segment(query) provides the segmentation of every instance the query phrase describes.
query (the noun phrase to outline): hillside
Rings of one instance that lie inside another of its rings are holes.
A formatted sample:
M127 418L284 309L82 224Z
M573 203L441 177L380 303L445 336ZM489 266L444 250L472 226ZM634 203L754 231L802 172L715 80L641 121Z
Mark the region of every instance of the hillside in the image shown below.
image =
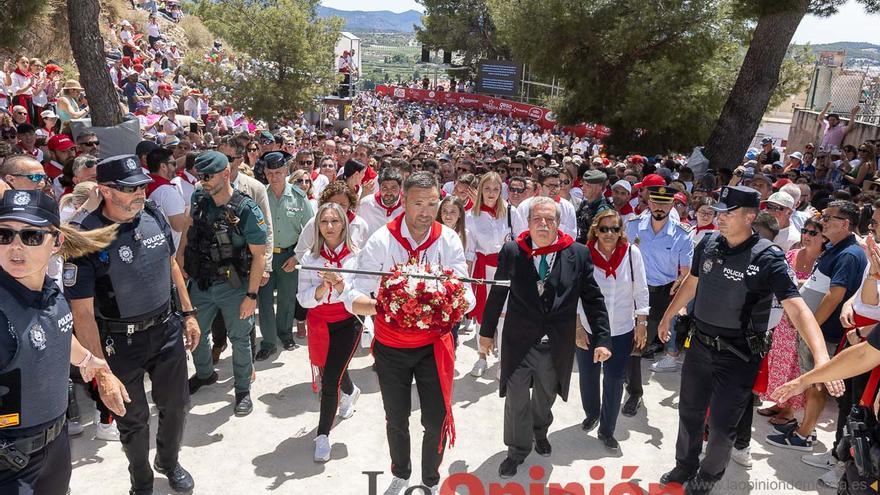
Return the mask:
M400 13L396 13L389 11L345 11L322 6L319 6L317 11L319 16L324 17L336 16L342 18L345 22L344 31L372 32L414 32L414 25L421 26L421 13L415 10L411 10Z
M849 42L844 41L831 43L810 45L814 55L818 56L820 52L845 50L847 54L846 61L847 67L862 67L867 65L880 66L880 45L876 44L861 42Z

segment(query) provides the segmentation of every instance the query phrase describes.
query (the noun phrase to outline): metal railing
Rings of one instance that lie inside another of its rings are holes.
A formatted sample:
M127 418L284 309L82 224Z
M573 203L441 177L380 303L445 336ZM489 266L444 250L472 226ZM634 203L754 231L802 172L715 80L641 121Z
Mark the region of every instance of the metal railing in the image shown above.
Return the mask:
M839 67L821 66L816 65L807 94L806 107L820 112L830 100L831 104L829 112L837 113L846 119L850 116L852 108L859 104L860 108L855 121L873 124L880 124L880 76L875 76L861 70L850 70Z

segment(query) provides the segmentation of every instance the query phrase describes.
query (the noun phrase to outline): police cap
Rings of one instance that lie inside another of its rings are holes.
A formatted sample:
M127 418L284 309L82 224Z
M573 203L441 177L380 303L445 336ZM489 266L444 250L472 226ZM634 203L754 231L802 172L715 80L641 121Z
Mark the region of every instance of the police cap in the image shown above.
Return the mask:
M659 204L667 204L673 202L675 193L678 191L670 187L656 185L658 186L649 186L646 188L648 192L650 201Z
M147 175L146 175L140 165L138 157L134 155L118 155L103 159L97 163L96 172L96 178L97 182L105 184L110 183L121 186L137 186L146 184L154 181Z
M60 226L59 208L54 199L40 191L7 190L0 201L0 221L17 221L36 226L47 226L51 224L56 227Z
M760 207L760 194L754 189L744 186L726 186L722 188L719 200L712 208L719 212L729 212L741 207L756 208Z
M208 174L217 174L227 169L229 165L229 159L222 153L215 151L206 151L198 155L198 156L195 160L195 168L199 173Z
M261 157L265 164L265 169L278 169L287 166L288 162L294 157L291 154L283 151L274 151L265 154Z
M587 170L582 177L582 181L591 184L604 184L607 180L607 175L603 172L599 170Z

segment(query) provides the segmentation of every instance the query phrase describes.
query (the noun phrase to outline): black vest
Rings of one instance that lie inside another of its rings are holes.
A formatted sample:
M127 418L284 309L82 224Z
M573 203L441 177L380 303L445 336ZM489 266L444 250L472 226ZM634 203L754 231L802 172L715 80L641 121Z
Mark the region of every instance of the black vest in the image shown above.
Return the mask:
M0 331L10 331L17 345L12 360L5 369L0 370L0 382L5 389L0 396L5 423L11 424L0 431L31 428L53 421L65 414L67 407L68 380L70 372L71 333L73 326L73 318L69 305L53 281L45 279L52 286L44 291L45 304L41 307L23 307L19 298L5 286L0 285L0 311L8 320L9 328ZM13 409L19 410L18 425L14 425Z
M215 282L230 281L232 276L231 271L235 271L238 279L246 281L249 273L252 256L246 242L235 242L236 238L243 240L244 236L238 224L248 196L234 189L231 199L224 205L218 208L214 203L212 197L203 191L197 191L193 202L191 214L193 222L187 233L187 243L184 254L184 269L189 276L198 283L200 289L205 290Z
M748 291L746 285L746 277L755 276L754 261L761 253L774 245L771 241L761 238L750 249L734 254L723 254L720 249L720 234L714 233L706 242L699 269L699 279L695 299L694 315L697 320L722 329L739 329L750 332L761 333L767 330L773 295L772 291L761 294Z

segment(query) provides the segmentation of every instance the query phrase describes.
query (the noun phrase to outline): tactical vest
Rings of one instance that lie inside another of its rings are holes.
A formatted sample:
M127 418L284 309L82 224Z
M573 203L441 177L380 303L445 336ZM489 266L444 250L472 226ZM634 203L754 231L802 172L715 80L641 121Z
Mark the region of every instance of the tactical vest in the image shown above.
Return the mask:
M145 204L144 210L133 222L120 225L117 237L112 244L98 255L99 262L104 263L106 274L95 281L95 304L96 316L100 319L131 321L141 321L168 307L171 296L171 257L173 253L173 241L165 216L152 201L148 200ZM105 226L101 219L93 213L76 222L86 231Z
M12 360L5 369L0 370L0 393L3 415L3 424L10 425L0 430L29 428L50 422L64 415L67 408L68 381L70 370L71 337L73 322L71 310L66 300L53 284L53 293L46 308L21 307L16 297L5 287L0 284L0 310L9 322L9 328L0 330L9 332L14 337L16 348Z
M750 249L734 254L725 254L720 251L720 234L715 233L707 242L702 256L695 302L694 313L696 319L707 324L726 329L741 329L747 332L762 333L767 330L773 296L772 292L761 294L746 291L745 276L755 275L754 260L763 252L774 245L770 240L760 239Z
M213 283L227 281L234 287L246 284L252 258L250 250L246 242L239 246L234 246L233 237L244 238L239 224L240 216L248 196L234 189L231 199L219 209L219 215L209 215L209 211L212 207L216 208L210 195L203 193L192 205L192 213L193 222L187 233L187 243L184 254L184 269L189 276L198 283L200 289L205 290Z

